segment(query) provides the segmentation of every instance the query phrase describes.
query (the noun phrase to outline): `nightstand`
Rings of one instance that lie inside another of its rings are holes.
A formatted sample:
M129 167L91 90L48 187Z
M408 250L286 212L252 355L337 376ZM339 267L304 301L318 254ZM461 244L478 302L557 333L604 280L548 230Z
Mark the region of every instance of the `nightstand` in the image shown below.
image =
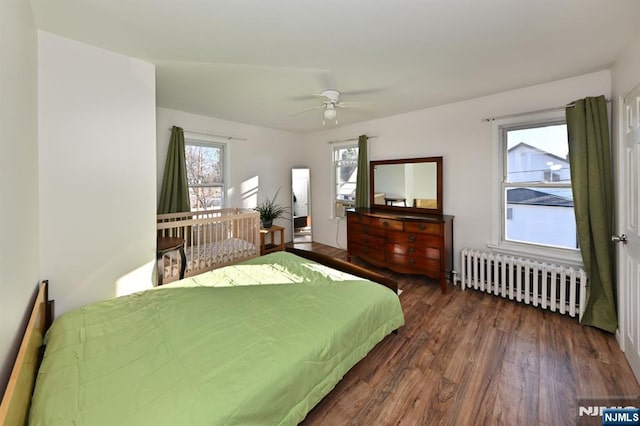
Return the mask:
M164 265L161 261L164 255L172 251L177 250L179 251L181 259L181 265L179 278L183 280L186 268L186 258L184 249L185 239L174 237L158 237L157 240L157 251L156 251L158 267L158 281L157 285L161 286L163 282Z
M269 228L264 228L260 229L260 235L261 243L260 254L262 255L277 251L284 251L284 227L275 225L273 225ZM279 233L279 242L277 245L275 241L275 236L278 231ZM266 242L266 237L269 236L269 243Z

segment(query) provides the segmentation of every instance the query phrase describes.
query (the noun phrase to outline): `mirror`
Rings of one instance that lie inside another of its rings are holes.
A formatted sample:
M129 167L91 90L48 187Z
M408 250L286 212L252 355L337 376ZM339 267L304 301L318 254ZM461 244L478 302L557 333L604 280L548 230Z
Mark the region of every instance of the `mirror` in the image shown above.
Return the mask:
M425 157L417 158L376 161L370 161L370 205L372 209L393 210L401 210L405 212L442 214L443 199L442 192L442 157Z
M310 172L309 168L293 168L291 172L292 190L292 206L291 210L292 214L293 243L312 242L311 224L310 187Z

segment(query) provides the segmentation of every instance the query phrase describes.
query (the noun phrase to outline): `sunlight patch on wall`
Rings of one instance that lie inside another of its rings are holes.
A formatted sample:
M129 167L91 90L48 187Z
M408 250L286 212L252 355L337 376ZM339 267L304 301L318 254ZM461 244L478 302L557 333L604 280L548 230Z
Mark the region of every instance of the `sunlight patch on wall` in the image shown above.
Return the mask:
M153 287L153 277L155 273L154 265L156 261L151 261L124 275L116 280L116 296L121 296L149 289Z
M259 185L259 179L258 175L248 179L241 183L240 188L243 207L252 208L257 205L257 197Z

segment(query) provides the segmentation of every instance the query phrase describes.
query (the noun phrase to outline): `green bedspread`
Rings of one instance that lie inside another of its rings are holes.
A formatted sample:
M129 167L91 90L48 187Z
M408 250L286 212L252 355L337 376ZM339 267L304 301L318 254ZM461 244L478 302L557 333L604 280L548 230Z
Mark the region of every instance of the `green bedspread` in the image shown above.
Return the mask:
M296 424L329 392L348 370L389 333L403 324L403 316L398 297L390 290L380 285L344 274L288 253L279 252L220 269L159 288L108 300L66 313L56 320L46 336L47 347L37 380L30 418L30 424L91 425L105 424L132 425L175 425L230 424L257 425Z

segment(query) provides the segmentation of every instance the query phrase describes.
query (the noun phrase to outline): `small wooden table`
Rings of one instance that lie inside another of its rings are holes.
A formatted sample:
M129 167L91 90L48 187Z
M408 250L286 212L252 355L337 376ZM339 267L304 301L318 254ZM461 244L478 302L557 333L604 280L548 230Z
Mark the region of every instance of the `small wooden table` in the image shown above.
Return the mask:
M284 227L275 225L273 225L269 228L262 228L260 231L261 246L260 250L260 254L262 255L276 251L284 251ZM275 233L279 231L280 233L279 238L279 244L275 244ZM267 244L265 240L267 235L269 235L271 241Z
M183 238L173 237L157 237L157 261L161 260L164 255L178 249L181 257L181 266L179 278L183 280L186 268L186 257L184 249L185 240ZM162 285L164 270L164 265L159 267L158 274L158 286Z
M390 196L388 197L384 197L385 205L393 205L394 202L402 202L406 208L406 198L404 197L396 197Z

